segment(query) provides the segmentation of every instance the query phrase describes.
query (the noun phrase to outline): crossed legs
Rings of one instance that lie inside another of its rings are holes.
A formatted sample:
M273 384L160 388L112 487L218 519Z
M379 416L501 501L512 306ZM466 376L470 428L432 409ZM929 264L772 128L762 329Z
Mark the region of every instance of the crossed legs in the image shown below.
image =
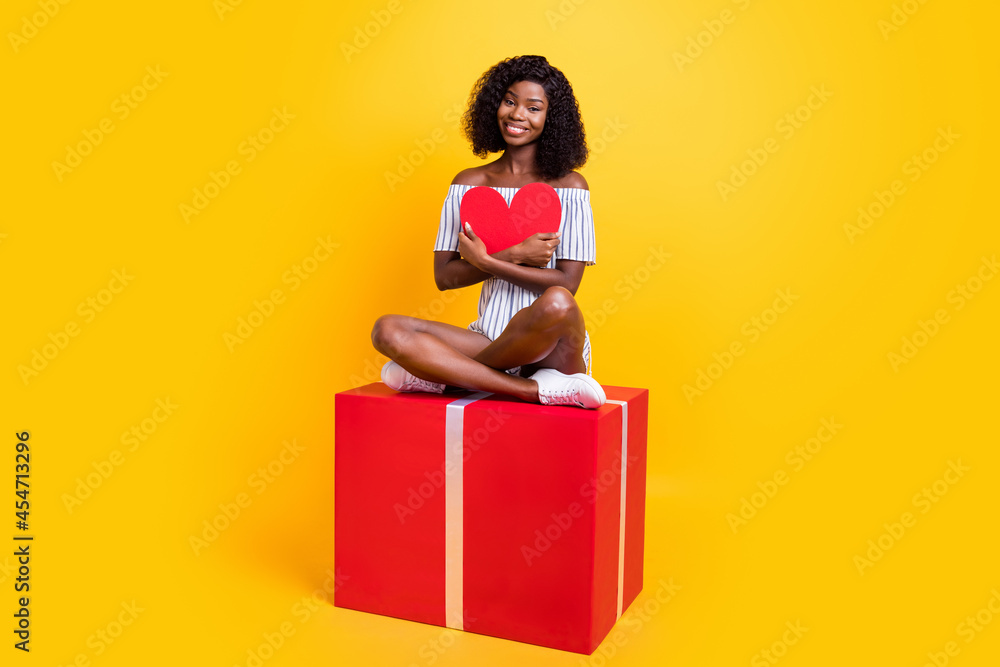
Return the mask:
M511 395L530 402L539 402L537 383L530 378L510 375L504 370L520 366L525 376L541 368L551 368L566 374L586 373L583 355L585 332L584 318L571 293L562 287L550 287L528 307L515 314L499 337L492 342L485 336L453 325L399 315L384 315L377 320L372 331L372 342L376 349L419 378L466 389Z

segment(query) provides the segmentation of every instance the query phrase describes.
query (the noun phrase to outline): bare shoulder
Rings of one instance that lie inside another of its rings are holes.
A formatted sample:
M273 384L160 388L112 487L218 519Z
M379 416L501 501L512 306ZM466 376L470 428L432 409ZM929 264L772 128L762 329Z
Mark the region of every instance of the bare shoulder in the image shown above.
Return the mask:
M485 185L487 180L485 171L482 166L478 166L465 169L459 172L452 181L453 184L479 186Z
M552 183L553 187L570 188L589 190L589 186L586 180L579 172L572 171Z

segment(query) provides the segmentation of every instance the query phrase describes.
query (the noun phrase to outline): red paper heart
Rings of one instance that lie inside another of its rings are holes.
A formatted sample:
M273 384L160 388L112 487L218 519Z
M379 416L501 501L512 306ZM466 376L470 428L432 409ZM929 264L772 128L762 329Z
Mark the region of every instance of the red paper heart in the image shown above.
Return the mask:
M517 244L533 234L558 231L561 218L561 204L555 189L545 183L535 182L522 187L514 194L509 209L503 196L493 188L481 186L473 187L464 194L460 206L460 220L470 223L475 234L484 241L488 253L492 254Z

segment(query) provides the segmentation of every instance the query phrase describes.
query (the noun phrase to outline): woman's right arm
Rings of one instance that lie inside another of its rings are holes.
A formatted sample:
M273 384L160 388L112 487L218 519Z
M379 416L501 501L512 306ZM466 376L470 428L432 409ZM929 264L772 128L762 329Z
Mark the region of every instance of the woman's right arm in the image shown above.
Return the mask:
M460 253L455 251L434 251L434 275L437 288L442 291L464 287L476 284L490 277L490 275L469 264L466 260L462 259Z
M436 286L442 291L460 288L476 284L485 280L492 275L480 270L461 257L460 253L456 251L434 251L434 274ZM515 246L491 255L500 260L516 263Z
M491 276L465 261L457 250L458 243L450 241L457 239L458 227L457 222L461 198L453 195L449 192L449 196L445 203L438 235L437 247L434 252L434 277L437 288L442 291L461 288L479 283ZM452 185L463 184L474 186L482 179L478 169L470 168L462 171L452 180ZM455 250L447 250L449 246L454 246Z
M461 257L458 251L435 251L434 262L435 283L439 290L456 289L476 284L485 280L493 275L477 268ZM550 233L536 233L520 243L493 254L493 258L512 263L540 267L547 265L555 248L558 244L558 234Z

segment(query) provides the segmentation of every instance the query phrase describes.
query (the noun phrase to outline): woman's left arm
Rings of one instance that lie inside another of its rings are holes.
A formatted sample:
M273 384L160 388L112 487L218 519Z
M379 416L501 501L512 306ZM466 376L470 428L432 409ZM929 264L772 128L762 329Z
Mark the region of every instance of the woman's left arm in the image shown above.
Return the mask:
M477 237L471 228L467 228L468 234L464 231L459 234L459 251L465 260L482 271L533 292L540 294L549 287L556 286L563 287L575 295L581 281L586 262L580 261L558 259L554 269L530 267L504 261L489 255L482 240Z

